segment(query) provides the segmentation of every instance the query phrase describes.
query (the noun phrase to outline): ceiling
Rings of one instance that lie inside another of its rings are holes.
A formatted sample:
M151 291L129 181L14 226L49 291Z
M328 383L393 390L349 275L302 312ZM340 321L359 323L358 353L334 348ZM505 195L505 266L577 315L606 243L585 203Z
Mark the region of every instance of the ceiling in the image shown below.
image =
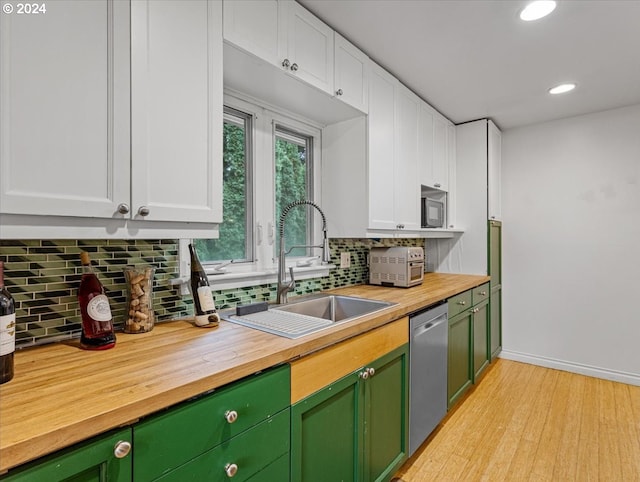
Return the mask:
M408 87L456 124L488 116L504 129L640 103L640 0L559 0L556 10L549 16L535 22L522 22L517 15L528 1L484 0L298 0L307 8L401 80ZM579 85L572 93L552 96L546 92L550 87L569 80Z

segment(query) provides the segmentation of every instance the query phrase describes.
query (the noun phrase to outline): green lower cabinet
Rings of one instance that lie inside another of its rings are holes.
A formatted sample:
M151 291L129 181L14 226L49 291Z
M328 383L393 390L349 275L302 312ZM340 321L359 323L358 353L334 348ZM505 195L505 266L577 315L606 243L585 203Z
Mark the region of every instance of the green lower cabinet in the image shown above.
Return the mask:
M491 360L495 359L500 352L502 347L502 316L501 293L501 287L491 288L490 303L490 348Z
M0 478L4 482L130 482L132 478L132 457L131 452L122 458L117 458L114 454L115 447L122 442L131 443L131 429L127 428L105 435L97 437L91 440L26 465L9 472Z
M473 379L471 350L472 344L473 313L469 309L456 315L448 320L449 327L448 338L448 406L452 407L455 403L467 390L471 386Z
M408 347L405 345L298 402L292 406L291 480L308 482L357 481L389 481L406 458L408 442L407 420L408 408Z
M489 301L487 300L476 305L472 308L473 320L473 366L474 382L479 379L482 373L488 366L490 361L489 340Z
M265 477L261 478L259 474L269 467L268 474L273 475L272 481L289 481L289 473L290 414L288 408L243 433L221 444L193 460L170 472L157 480L164 482L199 482L203 481L222 482L232 477L234 481L261 480L269 480ZM275 460L279 460L286 457L287 464L270 467Z

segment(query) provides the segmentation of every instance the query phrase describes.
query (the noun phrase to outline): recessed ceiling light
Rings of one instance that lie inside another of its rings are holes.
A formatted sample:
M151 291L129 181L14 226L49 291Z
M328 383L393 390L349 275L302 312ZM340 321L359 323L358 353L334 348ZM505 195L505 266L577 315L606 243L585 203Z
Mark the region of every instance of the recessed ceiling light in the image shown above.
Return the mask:
M574 89L575 89L576 85L575 83L564 83L566 84L561 84L552 88L551 88L547 91L551 94L560 94L568 92Z
M522 10L520 14L520 18L525 21L531 21L539 19L551 13L555 9L556 5L556 0L538 0L530 3Z

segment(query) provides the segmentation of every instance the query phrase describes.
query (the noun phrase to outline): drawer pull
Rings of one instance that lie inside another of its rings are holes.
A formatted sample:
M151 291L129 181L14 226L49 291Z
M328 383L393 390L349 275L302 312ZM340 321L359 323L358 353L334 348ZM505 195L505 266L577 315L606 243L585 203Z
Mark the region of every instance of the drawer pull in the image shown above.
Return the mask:
M234 410L229 410L225 412L225 418L228 423L231 424L235 422L237 420L238 416L237 412Z
M367 369L368 374L369 372L369 377L373 377L375 374L375 369L372 367L368 368Z
M487 294L487 292L486 291L482 291L478 293L482 296L486 296Z
M116 443L114 447L114 455L115 457L120 459L124 458L130 453L131 447L131 443L127 441L123 441L121 440Z
M228 477L231 478L235 476L238 470L238 466L235 464L227 464L225 467L225 472Z
M472 310L472 314L473 312L474 314L479 312L480 311L479 308L475 308Z
M369 373L368 369L366 369L359 373L359 378L365 380L369 378Z
M459 301L458 303L459 305L464 306L466 305L466 301Z

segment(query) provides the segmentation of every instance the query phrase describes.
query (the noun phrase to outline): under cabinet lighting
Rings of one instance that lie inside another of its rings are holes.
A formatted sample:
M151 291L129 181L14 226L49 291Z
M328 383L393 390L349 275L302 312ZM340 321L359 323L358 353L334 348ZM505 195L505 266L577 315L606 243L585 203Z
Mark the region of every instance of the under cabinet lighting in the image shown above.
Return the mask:
M549 89L548 92L551 94L560 94L568 92L574 89L575 89L576 85L575 83L564 83Z
M556 0L538 0L530 3L522 10L520 14L520 18L524 21L532 21L537 20L551 13L555 9L556 5Z

